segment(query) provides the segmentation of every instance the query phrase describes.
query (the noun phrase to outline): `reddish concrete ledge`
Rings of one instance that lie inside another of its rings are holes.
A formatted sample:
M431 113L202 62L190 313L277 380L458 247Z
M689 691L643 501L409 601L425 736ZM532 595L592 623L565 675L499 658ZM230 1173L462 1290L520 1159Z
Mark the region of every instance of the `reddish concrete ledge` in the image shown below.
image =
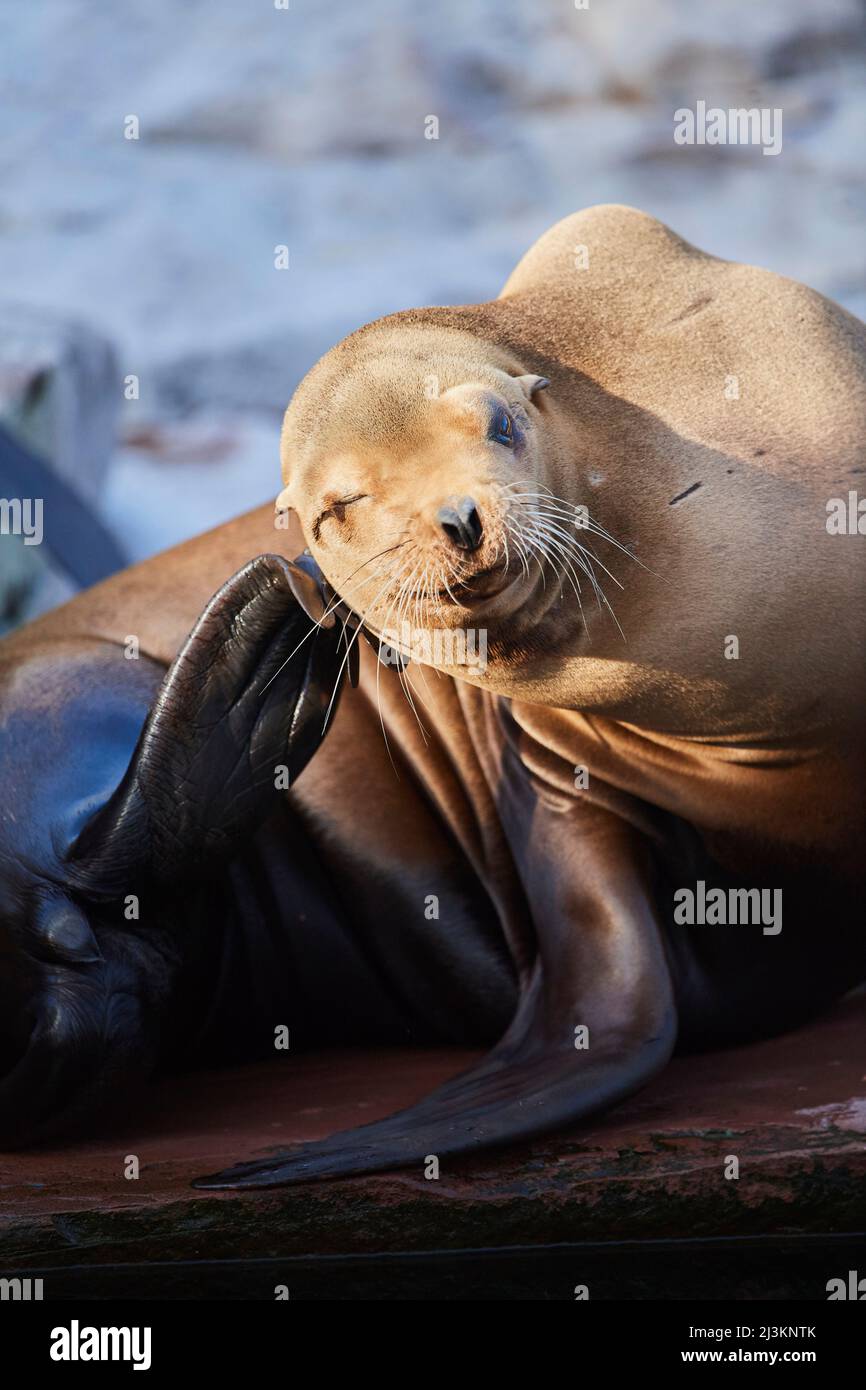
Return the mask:
M188 1186L193 1177L289 1143L375 1118L411 1101L470 1060L465 1052L334 1054L170 1080L154 1088L133 1119L89 1142L0 1157L0 1267L3 1271L190 1260L256 1260L278 1257L548 1245L552 1243L848 1233L863 1229L866 1162L865 995L859 994L799 1033L747 1048L675 1061L654 1085L598 1122L498 1156L444 1164L439 1182L412 1171L253 1193L197 1193ZM140 1179L126 1181L122 1166L129 1153L140 1159ZM725 1180L724 1159L731 1153L740 1158L740 1179Z

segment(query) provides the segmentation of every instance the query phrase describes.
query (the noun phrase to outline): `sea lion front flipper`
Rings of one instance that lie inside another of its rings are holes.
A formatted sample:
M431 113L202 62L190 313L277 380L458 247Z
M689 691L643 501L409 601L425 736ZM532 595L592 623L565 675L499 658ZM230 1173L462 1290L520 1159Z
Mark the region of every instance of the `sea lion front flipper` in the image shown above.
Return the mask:
M278 555L261 555L228 580L208 604L170 668L150 712L124 778L107 804L91 819L69 851L68 860L78 887L95 884L102 895L113 882L127 891L131 873L143 870L161 885L191 875L209 861L233 852L240 839L249 837L276 803L279 790L293 783L321 742L341 681L340 633L309 620L311 577Z
M17 1147L63 1133L128 1095L156 1066L174 1035L196 1025L194 1001L178 987L182 971L203 955L219 960L219 923L198 908L203 868L220 875L279 797L279 770L294 778L318 746L342 660L339 632L317 630L294 594L295 569L280 557L261 556L228 581L206 608L168 673L147 658L127 662L119 646L96 640L28 644L26 629L0 646L0 776L10 813L0 819L0 1108L0 1146Z
M527 892L538 939L538 959L524 975L516 1017L498 1045L473 1068L443 1085L416 1105L384 1120L197 1180L199 1188L270 1186L424 1163L431 1154L441 1159L520 1141L582 1119L630 1095L664 1067L673 1049L677 1027L671 983L648 886L648 870L630 829L600 808L535 800L524 784L517 796L504 792L502 809Z

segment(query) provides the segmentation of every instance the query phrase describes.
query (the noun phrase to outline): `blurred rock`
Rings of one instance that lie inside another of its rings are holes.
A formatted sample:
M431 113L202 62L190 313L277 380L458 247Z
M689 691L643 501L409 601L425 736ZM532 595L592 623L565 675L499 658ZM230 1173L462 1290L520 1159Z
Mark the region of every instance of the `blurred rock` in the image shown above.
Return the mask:
M95 506L112 456L121 390L116 364L110 345L91 329L48 312L17 305L1 305L0 310L0 423L8 434L11 448L16 442L42 463L85 505ZM0 536L0 631L66 596L75 587L43 539L8 533ZM43 504L45 488L38 475L30 483L25 456L15 463L0 441L0 495L6 500L17 499L17 505Z
M96 500L114 447L122 387L115 355L108 341L84 323L69 321L59 315L25 305L0 305L0 417L22 442L51 462L52 469L83 497Z

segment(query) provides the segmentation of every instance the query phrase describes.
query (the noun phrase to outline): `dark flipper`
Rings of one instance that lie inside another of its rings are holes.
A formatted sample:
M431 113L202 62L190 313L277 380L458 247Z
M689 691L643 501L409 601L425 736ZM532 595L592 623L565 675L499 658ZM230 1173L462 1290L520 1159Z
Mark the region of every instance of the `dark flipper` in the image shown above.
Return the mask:
M275 803L279 767L286 767L286 781L293 782L322 740L325 716L339 667L339 637L333 630L310 633L308 575L279 556L259 556L226 583L208 604L167 674L145 724L125 776L109 802L89 822L66 857L77 884L100 894L129 891L130 879L144 871L152 882L168 885L191 876L210 861L232 851L257 828Z
M211 601L160 686L160 670L147 660L125 661L122 650L103 643L43 648L27 661L8 659L0 703L0 768L11 814L0 825L0 1142L19 1146L61 1131L118 1098L153 1069L164 1042L168 1014L194 931L207 928L191 908L197 881L209 863L219 867L244 844L279 800L279 768L296 777L322 739L324 717L342 661L338 629L311 631L309 577L277 556L260 556L229 580ZM131 920L123 907L133 896L138 904Z
M524 982L517 1014L503 1039L477 1066L445 1084L416 1105L387 1119L197 1180L199 1188L268 1186L424 1163L425 1159L471 1153L533 1136L579 1120L624 1098L662 1069L674 1048L676 1024L671 985L646 880L646 865L627 828L606 812L579 804L564 810L537 798L523 770L513 766L502 787L501 808L532 909L538 944L538 957Z
M442 1086L418 1104L387 1119L263 1160L238 1165L195 1182L197 1188L234 1188L268 1186L423 1164L430 1155L442 1158L478 1152L527 1139L577 1121L611 1105L638 1089L667 1062L673 1043L674 1015L662 1022L657 1036L645 1038L639 1047L618 1048L613 1042L595 1052L575 1050L573 1036L559 1046L545 1045L539 1036L540 1021L532 1000L527 1002L506 1038L479 1065Z

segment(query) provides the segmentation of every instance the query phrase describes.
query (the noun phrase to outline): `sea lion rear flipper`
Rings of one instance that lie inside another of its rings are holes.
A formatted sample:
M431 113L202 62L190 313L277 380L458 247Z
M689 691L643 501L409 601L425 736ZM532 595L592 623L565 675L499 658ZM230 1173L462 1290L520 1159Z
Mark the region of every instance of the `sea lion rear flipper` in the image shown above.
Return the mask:
M424 1164L431 1155L440 1158L469 1154L528 1139L579 1120L609 1106L635 1091L662 1067L671 1053L674 1018L656 1036L646 1038L639 1048L625 1053L612 1044L595 1055L576 1051L573 1036L557 1047L541 1045L537 1033L538 1019L529 1012L519 1020L524 1040L516 1041L514 1031L476 1067L445 1084L415 1106L379 1122L298 1147L297 1151L243 1164L195 1181L195 1188L212 1189L268 1186Z
M538 957L524 980L516 1016L500 1043L473 1068L448 1082L413 1107L378 1122L201 1179L193 1185L203 1188L268 1186L424 1163L430 1155L441 1159L527 1139L581 1119L616 1102L639 1088L666 1064L675 1042L676 1020L671 983L641 856L632 854L631 831L603 810L580 806L567 810L527 797L512 797L504 790L503 816L511 829L538 936Z

